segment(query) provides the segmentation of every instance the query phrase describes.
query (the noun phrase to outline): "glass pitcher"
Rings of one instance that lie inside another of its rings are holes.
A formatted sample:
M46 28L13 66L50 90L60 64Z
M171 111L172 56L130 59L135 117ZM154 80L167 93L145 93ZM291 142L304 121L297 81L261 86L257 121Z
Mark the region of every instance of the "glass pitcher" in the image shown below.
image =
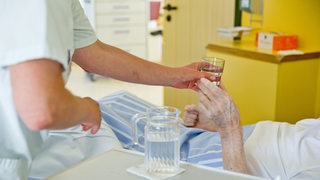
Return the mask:
M180 111L176 108L168 106L152 108L147 111L147 113L137 114L133 117L133 140L134 144L137 144L138 138L138 124L142 119L146 122L144 130L145 150L144 148L145 156L145 170L150 173L173 173L179 170L180 153L179 132L179 119Z

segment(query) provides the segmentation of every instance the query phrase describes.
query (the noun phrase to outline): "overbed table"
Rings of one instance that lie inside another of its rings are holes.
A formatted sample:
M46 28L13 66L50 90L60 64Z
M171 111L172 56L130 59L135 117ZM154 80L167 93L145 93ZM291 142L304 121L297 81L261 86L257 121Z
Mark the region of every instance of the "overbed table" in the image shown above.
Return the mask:
M141 177L128 172L125 170L132 166L142 164L144 160L143 154L137 153L130 151L122 149L113 149L98 156L83 162L62 172L48 178L47 180L67 180L71 179L76 180L102 180L111 179L132 180L145 179ZM189 163L181 162L181 167L185 169L185 171L173 177L168 178L168 180L192 180L196 179L207 180L223 179L232 180L234 179L239 180L258 180L262 178L260 178L243 174L211 168L206 167Z

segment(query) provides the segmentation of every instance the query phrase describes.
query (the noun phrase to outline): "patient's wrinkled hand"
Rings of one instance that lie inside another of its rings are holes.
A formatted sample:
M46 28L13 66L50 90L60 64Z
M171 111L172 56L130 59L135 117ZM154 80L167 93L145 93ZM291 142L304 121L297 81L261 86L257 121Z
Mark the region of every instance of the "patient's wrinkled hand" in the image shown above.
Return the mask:
M200 112L198 107L194 105L186 105L185 108L185 112L183 118L183 122L185 126L191 127L198 128L214 132L217 131L217 128L215 124L210 118L206 117L204 113Z
M241 126L240 117L239 111L232 98L225 89L223 85L219 87L215 85L203 77L198 83L198 87L200 88L199 97L199 112L203 113L207 117L214 121L217 126L218 131L229 129L238 128Z
M193 104L191 105L186 105L184 109L185 111L184 115L182 121L183 119L183 124L188 127L193 127L197 124L199 111L198 112L198 108L194 105Z

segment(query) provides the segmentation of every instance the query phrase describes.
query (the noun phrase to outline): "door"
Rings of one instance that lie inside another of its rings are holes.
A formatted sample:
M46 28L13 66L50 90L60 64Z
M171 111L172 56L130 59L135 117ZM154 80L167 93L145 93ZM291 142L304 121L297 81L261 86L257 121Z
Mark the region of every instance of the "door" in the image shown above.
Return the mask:
M196 61L200 61L201 57L205 56L205 49L209 42L217 41L218 37L215 30L220 27L232 27L234 23L234 16L235 0L165 0L164 3L165 10L164 11L163 44L162 64L174 67L186 65ZM164 90L164 105L174 106L182 110L186 104L194 104L198 102L197 93L191 90L184 90L165 87Z

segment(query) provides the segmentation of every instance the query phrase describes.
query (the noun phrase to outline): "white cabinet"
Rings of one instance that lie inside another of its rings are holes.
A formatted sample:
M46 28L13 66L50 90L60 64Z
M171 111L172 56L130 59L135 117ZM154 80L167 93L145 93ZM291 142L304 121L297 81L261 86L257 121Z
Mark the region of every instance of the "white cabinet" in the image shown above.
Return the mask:
M98 38L102 41L106 43L117 47L142 58L147 58L148 27L149 13L149 0L93 0L94 24L95 28Z

